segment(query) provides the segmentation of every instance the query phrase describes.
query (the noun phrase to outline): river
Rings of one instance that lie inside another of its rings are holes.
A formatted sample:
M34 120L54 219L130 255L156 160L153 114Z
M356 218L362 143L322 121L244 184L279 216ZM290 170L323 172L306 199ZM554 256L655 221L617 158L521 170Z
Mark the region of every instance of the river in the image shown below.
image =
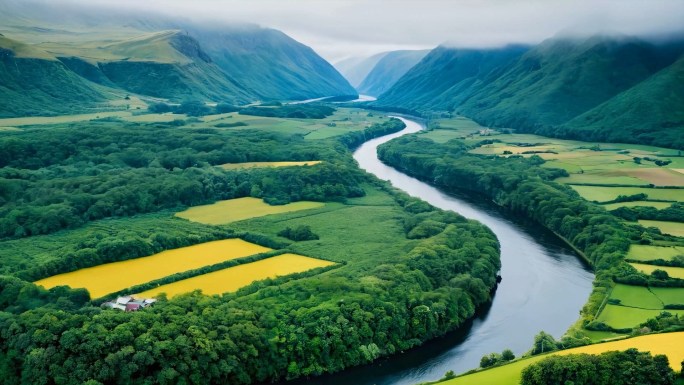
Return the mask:
M558 338L579 318L579 312L590 294L593 275L573 251L547 230L531 223L514 218L491 203L471 197L448 195L429 185L389 167L378 160L376 150L379 145L399 136L419 131L423 128L418 122L401 117L407 127L400 132L366 142L354 153L354 157L362 168L411 195L422 199L441 209L454 211L468 218L477 220L489 227L496 235L501 245L502 278L490 307L482 310L468 327L405 353L381 360L371 365L349 369L344 372L298 382L310 385L407 385L439 379L449 370L459 373L478 367L482 355L510 348L517 356L530 349L535 335L542 329Z

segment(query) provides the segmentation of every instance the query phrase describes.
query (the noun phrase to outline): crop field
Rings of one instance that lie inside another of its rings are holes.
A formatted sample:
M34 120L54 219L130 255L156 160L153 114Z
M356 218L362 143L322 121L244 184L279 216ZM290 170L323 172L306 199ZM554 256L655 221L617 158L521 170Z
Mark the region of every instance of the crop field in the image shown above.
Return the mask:
M320 236L320 240L292 243L288 249L295 253L314 256L334 261L348 262L338 270L363 270L390 261L396 262L397 255L403 255L415 245L417 241L406 239L400 212L393 203L393 198L386 193L370 186L363 186L367 193L365 197L348 199L346 204L338 203L328 203L320 209L279 214L254 218L228 225L236 230L258 232L275 238L279 232L287 227L310 226L312 232ZM370 222L374 226L367 226Z
M136 295L144 298L149 297L154 297L161 293L165 293L170 297L200 289L205 294L210 295L231 292L248 285L255 281L307 271L315 268L331 266L333 262L303 256L295 254L283 254L278 256L240 265L161 286Z
M663 221L645 220L639 220L638 223L645 227L655 227L659 229L662 233L676 236L680 237L684 237L684 223Z
M670 304L684 304L684 288L649 288L640 286L636 286L617 284L613 289L610 295L610 299L619 300L619 304L607 304L597 319L597 320L617 329L635 327L649 319L654 317L665 311L684 315L684 310L665 310L664 306ZM657 266L654 268L667 269L679 269L681 274L684 269L678 268L662 268ZM641 266L648 266L650 265L636 265L637 270Z
M684 189L643 188L637 187L611 187L589 186L580 186L572 185L571 187L579 193L584 198L590 201L605 202L616 199L620 195L626 195L645 194L651 199L666 201L671 201L684 202Z
M663 310L662 309L658 310L634 308L612 305L608 304L603 310L597 320L617 329L626 328L631 328L637 326L650 318L653 318L660 314ZM682 316L684 316L684 310L668 310L668 312Z
M610 184L619 185L642 186L647 186L648 183L639 179L627 176L616 176L606 175L606 173L575 173L567 177L562 177L555 180L560 183L573 184Z
M663 308L663 304L659 298L650 291L647 287L626 285L622 284L617 284L613 289L609 298L620 300L620 305L631 307L654 310L658 310Z
M620 351L632 348L636 348L641 351L648 351L652 354L662 354L667 355L671 367L678 372L681 368L681 363L684 358L684 332L655 334L585 346L561 351L517 361L507 365L477 372L473 374L460 377L439 383L443 385L516 385L520 383L521 373L524 368L550 355L562 355L586 353L591 354L598 354L609 351Z
M666 271L670 277L684 279L684 268L674 267L660 266L645 264L629 263L638 270L650 275L655 269ZM684 304L684 293L682 293L683 297L682 296L682 301Z
M208 205L196 206L176 214L178 217L205 224L217 225L224 224L267 215L319 208L323 207L325 203L304 201L274 206L266 204L262 199L249 197L221 201Z
M639 206L648 207L653 207L657 209L664 209L669 207L673 204L670 202L666 202L644 201L634 201L632 202L621 202L602 205L607 210L614 210L621 207L635 207Z
M271 249L238 239L219 240L186 247L169 250L146 257L106 264L57 275L36 281L36 284L49 288L62 285L66 285L76 288L86 288L90 293L91 298L97 298L137 285L165 277L173 274L211 265L230 260L270 251Z
M679 304L684 304L684 288L657 288L655 287L650 290L666 305Z
M218 167L228 170L241 169L257 168L268 167L279 167L302 166L309 166L319 164L322 162L320 161L282 161L278 162L253 162L233 163L223 164Z
M626 258L627 259L639 261L651 261L656 259L671 260L676 256L680 255L684 255L684 247L678 246L670 246L668 247L664 246L642 245L631 245Z

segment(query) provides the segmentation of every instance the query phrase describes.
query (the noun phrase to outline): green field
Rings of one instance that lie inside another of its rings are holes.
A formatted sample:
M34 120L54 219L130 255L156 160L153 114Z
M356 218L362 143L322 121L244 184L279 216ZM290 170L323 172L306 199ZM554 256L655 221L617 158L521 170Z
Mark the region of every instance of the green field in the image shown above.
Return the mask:
M660 299L655 296L647 287L616 284L611 293L610 298L620 300L620 304L623 306L640 308L645 309L657 310L663 308L663 304Z
M294 211L306 210L323 207L325 203L315 202L295 202L283 205L268 205L261 199L249 197L220 201L213 204L192 207L175 215L178 217L205 224L217 225L229 223L251 218Z
M611 327L618 329L635 327L649 319L658 316L663 310L657 310L634 308L612 305L606 305L606 306L597 319L598 322L602 322ZM668 312L682 316L684 316L684 310L667 310Z
M605 202L616 199L619 195L623 195L627 196L645 193L650 199L665 201L671 201L684 202L684 189L643 188L635 187L610 187L588 186L584 186L570 185L575 190L584 198L590 201Z
M641 351L649 351L652 355L661 354L667 355L671 367L678 372L681 368L681 363L684 358L684 332L677 333L655 334L575 348L549 354L552 355L561 355L585 353L590 354L598 354L608 351L620 351L632 348L636 348ZM513 362L513 363L463 376L439 383L443 385L519 385L522 369L542 359L549 355L542 355Z
M667 234L676 236L680 237L684 237L684 223L663 221L645 220L639 220L638 223L645 227L655 227L659 229L663 234Z
M684 288L657 288L655 287L650 289L665 305L678 304L684 304Z
M638 270L643 272L646 274L651 274L655 269L666 271L670 277L684 279L684 268L674 267L661 266L633 263L629 263Z
M602 322L616 329L629 328L635 327L649 319L658 315L663 311L667 311L679 314L684 316L684 310L665 310L664 306L670 304L684 304L684 288L649 288L641 286L635 286L620 284L616 284L610 295L610 299L615 300L619 300L619 304L607 304L597 318L597 321ZM675 269L680 274L684 273L684 269L678 268L672 268L653 266L657 268L665 270L670 269ZM651 266L647 265L633 264L638 269L642 266Z
M665 202L643 201L635 201L631 202L622 202L602 205L607 210L614 210L621 207L636 207L640 206L645 207L653 207L657 209L664 209L672 206L672 202Z
M631 245L626 258L627 259L638 261L651 261L657 259L670 260L674 257L680 255L684 255L684 246L673 246L667 247L663 246L641 245Z

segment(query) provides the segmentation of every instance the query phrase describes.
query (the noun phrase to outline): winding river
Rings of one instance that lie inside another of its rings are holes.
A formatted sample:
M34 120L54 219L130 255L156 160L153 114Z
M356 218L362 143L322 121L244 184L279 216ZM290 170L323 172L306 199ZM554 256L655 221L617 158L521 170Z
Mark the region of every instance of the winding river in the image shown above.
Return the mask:
M394 186L439 208L454 211L468 218L477 220L489 227L497 236L501 245L502 278L490 307L481 311L465 330L451 334L418 348L377 362L371 365L347 370L341 373L308 380L300 383L320 385L381 385L414 384L439 379L449 370L460 373L479 366L482 355L510 348L517 356L530 349L535 334L543 330L558 338L578 319L580 310L589 296L593 275L576 255L555 236L539 226L512 217L488 202L469 197L448 195L429 185L389 167L378 160L376 150L379 145L399 136L420 131L423 127L416 121L400 117L407 127L400 132L366 142L353 154L360 167L382 179L390 181Z

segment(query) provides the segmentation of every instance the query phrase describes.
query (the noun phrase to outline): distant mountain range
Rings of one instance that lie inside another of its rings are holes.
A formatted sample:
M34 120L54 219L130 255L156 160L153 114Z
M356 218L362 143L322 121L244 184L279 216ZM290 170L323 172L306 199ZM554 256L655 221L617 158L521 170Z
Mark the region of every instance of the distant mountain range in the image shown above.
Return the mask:
M652 43L632 37L618 36L594 36L587 38L552 38L532 47L515 46L493 49L461 49L442 46L436 48L402 77L373 104L379 107L410 110L419 112L446 111L458 113L492 127L508 127L521 131L575 138L645 143L684 149L684 58L684 39L662 43Z
M352 86L358 87L379 61L391 51L386 52L382 52L369 57L352 57L338 62L334 64L335 68L349 81Z
M5 12L0 18L0 79L0 117L55 114L87 110L115 97L121 97L127 93L179 102L188 99L236 104L244 104L266 100L299 100L330 96L354 96L358 93L334 68L311 49L279 31L251 25L231 26L209 26L163 19L117 24L116 18L98 30L80 18L56 26L45 20L14 16Z
M430 52L430 50L400 50L386 53L375 65L362 81L356 88L359 93L377 97L389 89L408 71Z

